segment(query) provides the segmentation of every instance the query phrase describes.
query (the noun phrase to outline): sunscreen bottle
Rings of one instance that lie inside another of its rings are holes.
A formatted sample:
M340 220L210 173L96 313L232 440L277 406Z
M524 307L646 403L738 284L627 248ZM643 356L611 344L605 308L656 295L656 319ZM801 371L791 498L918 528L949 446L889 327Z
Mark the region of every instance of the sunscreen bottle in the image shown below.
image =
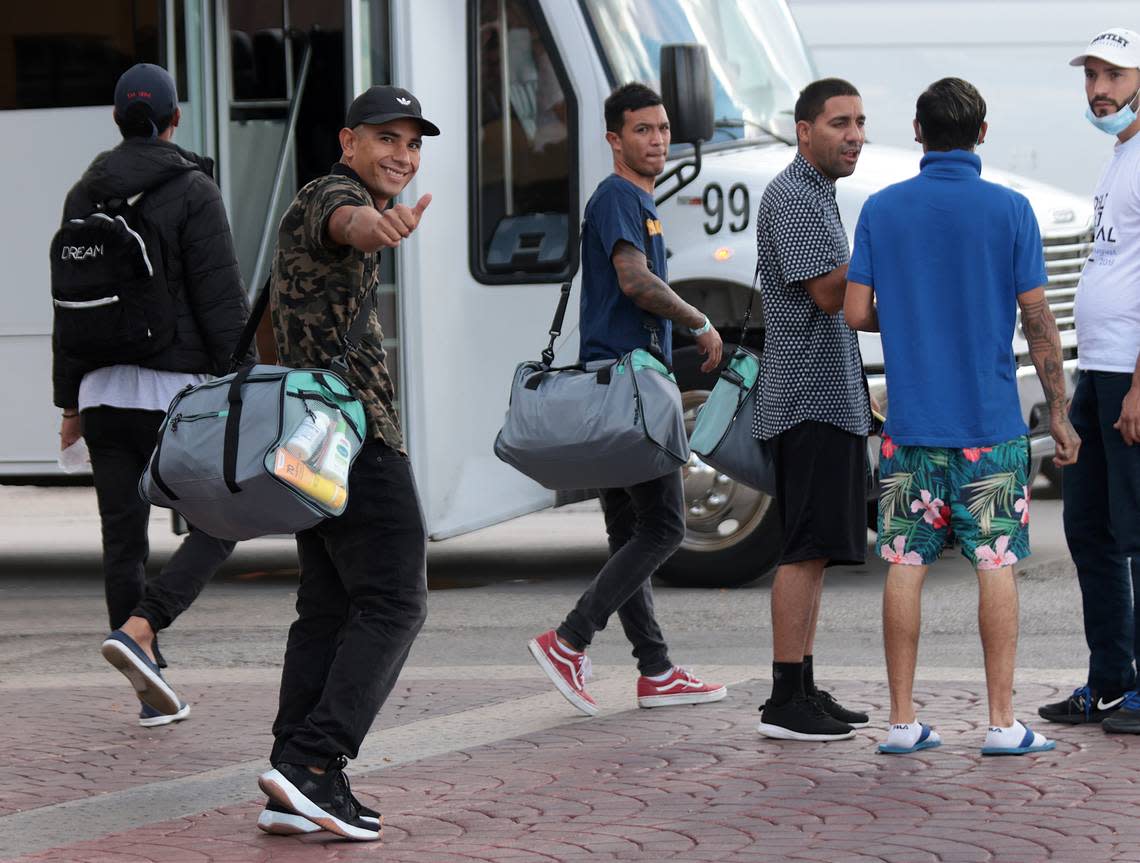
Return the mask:
M332 481L341 486L346 485L350 464L351 449L346 432L347 426L343 418L337 422L336 428L330 431L318 467L318 473L327 479Z
M285 449L302 461L309 461L318 452L331 424L331 419L325 414L319 411L315 412L307 410L304 418L285 444Z
M342 485L318 474L284 447L279 447L276 452L274 474L293 485L313 500L324 504L333 509L339 509L344 505L347 498L347 491Z

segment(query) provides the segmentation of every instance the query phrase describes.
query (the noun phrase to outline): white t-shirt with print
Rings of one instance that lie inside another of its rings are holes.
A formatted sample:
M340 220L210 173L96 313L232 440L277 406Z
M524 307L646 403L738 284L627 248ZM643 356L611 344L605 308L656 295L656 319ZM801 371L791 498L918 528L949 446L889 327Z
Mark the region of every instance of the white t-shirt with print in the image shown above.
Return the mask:
M1135 135L1129 141L1116 145L1112 159L1101 176L1094 197L1094 248L1082 272L1076 295L1075 312L1080 369L1133 373L1140 353L1140 135Z

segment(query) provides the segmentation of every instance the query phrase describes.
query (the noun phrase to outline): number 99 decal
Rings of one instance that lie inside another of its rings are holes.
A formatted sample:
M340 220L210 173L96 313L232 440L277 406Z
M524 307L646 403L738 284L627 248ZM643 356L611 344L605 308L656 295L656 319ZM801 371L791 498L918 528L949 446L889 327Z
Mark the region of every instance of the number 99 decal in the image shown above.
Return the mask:
M733 234L743 231L748 227L750 212L750 196L748 188L742 183L735 183L729 188L727 196L720 184L713 182L705 187L702 198L702 204L705 212L711 218L703 225L707 235L714 235L720 232L724 226L726 202L727 197L727 207L733 217L729 224L729 229Z

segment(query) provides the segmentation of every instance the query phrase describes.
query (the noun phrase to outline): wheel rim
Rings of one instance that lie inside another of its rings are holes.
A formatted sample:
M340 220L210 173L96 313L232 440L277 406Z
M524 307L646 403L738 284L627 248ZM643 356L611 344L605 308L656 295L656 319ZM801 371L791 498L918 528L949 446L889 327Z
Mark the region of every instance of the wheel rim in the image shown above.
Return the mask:
M750 536L767 514L772 504L772 497L737 482L703 462L696 453L691 453L689 460L682 468L686 511L686 533L682 547L688 550L707 553L728 550ZM681 393L686 431L690 437L695 426L697 411L710 395L708 390L691 390Z

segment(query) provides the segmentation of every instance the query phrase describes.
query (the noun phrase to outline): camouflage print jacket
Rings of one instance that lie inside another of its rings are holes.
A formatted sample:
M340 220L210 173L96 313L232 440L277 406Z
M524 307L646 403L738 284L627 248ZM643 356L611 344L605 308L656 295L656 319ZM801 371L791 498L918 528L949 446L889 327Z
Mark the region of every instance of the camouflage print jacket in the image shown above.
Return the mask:
M327 232L329 217L340 206L373 206L372 198L357 174L345 165L337 164L329 175L314 180L300 190L281 220L271 281L270 308L280 364L291 367L332 368L331 361L343 352L343 339L368 292L376 288L379 280L379 253L363 253L351 247L332 244ZM394 405L394 387L384 362L383 336L375 309L356 352L349 354L347 371L340 372L365 407L368 417L370 438L379 439L396 450L403 451L402 433Z

